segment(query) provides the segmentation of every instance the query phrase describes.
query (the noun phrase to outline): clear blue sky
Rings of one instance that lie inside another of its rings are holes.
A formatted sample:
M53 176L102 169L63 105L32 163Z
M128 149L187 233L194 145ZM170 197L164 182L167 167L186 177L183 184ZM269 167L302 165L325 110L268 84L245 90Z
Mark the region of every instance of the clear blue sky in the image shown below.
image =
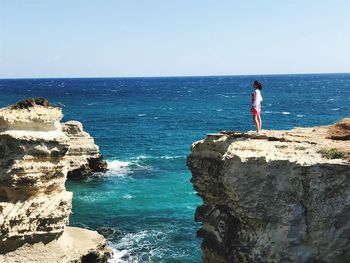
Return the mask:
M350 0L240 0L168 0L56 0L0 0L0 78L17 77L82 77L105 76L158 76L181 75L219 75L341 72L350 72Z

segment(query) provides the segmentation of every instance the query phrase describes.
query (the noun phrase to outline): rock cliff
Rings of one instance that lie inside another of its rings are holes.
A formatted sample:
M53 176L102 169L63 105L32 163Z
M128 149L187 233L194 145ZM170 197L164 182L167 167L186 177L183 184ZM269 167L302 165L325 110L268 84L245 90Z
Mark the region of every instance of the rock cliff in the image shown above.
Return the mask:
M107 169L107 165L99 151L99 147L94 143L94 139L87 133L83 129L83 127L81 123L77 121L69 121L62 124L62 130L69 139L68 144L69 144L68 151L66 154L66 158L70 165L68 173L68 178L76 179L84 177L89 176L96 172L105 172Z
M334 125L312 128L298 128L288 131L266 131L260 135L248 133L231 132L208 135L206 139L193 143L192 152L188 158L188 165L192 172L192 182L199 195L203 200L203 205L196 209L195 220L202 222L202 226L198 233L202 238L203 262L209 263L226 262L321 262L343 263L350 262L350 174L349 151L350 119L346 119Z
M44 105L31 105L27 107L9 107L0 109L0 242L0 262L87 262L86 259L93 258L97 262L106 262L111 253L105 246L105 239L96 232L77 228L67 227L69 214L71 213L72 193L65 190L65 183L68 172L88 163L87 158L99 158L98 148L93 143L92 138L83 132L81 124L77 122L69 122L63 125L59 124L63 114L60 108ZM76 145L78 140L81 146L78 151ZM78 136L73 136L73 130L77 132ZM84 154L82 149L90 149Z

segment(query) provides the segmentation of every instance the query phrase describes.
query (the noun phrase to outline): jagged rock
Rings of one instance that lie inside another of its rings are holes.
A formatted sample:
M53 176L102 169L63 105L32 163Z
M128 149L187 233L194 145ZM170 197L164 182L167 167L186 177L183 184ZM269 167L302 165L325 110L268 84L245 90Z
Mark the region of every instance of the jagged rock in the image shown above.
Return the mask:
M71 211L72 193L65 190L66 173L71 169L72 155L68 155L72 148L74 138L69 137L63 130L60 123L62 112L59 108L46 105L33 105L27 108L11 107L0 109L0 241L0 262L81 262L85 256L98 255L101 260L95 262L105 262L111 253L105 247L105 242L102 236L96 232L79 229L66 228ZM81 238L90 245L85 248L79 244ZM30 256L30 252L42 254L36 257Z
M260 135L234 132L209 135L206 139L193 144L191 154L188 158L188 165L192 172L192 182L204 204L197 208L195 220L204 223L198 233L202 238L203 263L230 262L312 262L347 263L350 258L350 166L349 161L350 143L347 139L350 133L350 129L341 129L342 137L334 141L329 135L350 123L350 119L345 119L340 124L314 128L298 128L288 131L266 131ZM342 159L327 159L322 154L322 149L336 149L344 154Z

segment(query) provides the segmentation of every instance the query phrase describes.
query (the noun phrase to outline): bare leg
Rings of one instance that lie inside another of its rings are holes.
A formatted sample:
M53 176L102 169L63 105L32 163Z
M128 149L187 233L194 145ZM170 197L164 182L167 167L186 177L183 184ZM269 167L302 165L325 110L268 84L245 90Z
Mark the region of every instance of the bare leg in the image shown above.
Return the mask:
M259 131L263 130L262 129L262 122L260 114L257 116L257 119L259 127Z
M253 116L253 119L256 127L256 131L259 132L259 127L258 116Z

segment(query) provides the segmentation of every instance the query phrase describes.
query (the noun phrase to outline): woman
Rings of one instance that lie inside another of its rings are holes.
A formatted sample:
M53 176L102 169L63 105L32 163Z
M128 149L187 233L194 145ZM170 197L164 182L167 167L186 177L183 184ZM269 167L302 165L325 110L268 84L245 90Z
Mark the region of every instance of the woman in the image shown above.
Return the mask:
M253 119L256 127L256 132L260 132L262 128L261 111L261 103L263 99L262 98L261 93L262 85L259 81L255 80L253 84L254 91L252 94L252 102L251 111L253 115Z

